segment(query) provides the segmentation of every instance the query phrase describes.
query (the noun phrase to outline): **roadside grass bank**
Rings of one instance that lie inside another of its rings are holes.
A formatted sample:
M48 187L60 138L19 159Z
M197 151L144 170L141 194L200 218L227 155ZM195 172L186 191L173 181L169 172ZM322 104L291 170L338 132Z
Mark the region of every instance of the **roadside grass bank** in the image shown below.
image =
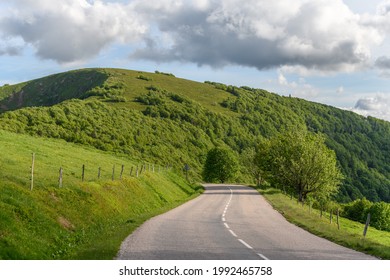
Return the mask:
M274 208L278 211L290 222L318 236L325 238L343 246L371 255L375 256L381 259L390 259L390 232L382 231L369 227L365 239L363 236L364 227L365 225L339 216L340 229L338 229L336 217L334 214L331 224L330 219L330 213L324 211L321 216L320 210L314 209L310 209L308 205L298 204L296 199L292 199L288 196L283 194L280 190L269 188L268 189L256 188L270 203Z
M122 242L132 231L149 218L173 208L198 195L201 191L201 187L189 185L183 177L163 168L159 173L156 165L155 172L147 168L136 178L135 167L139 163L128 158L82 146L56 140L38 138L0 131L0 259L8 260L59 259L114 259ZM32 159L30 155L35 152L34 187L30 189L31 169ZM59 167L63 167L63 186L59 187ZM82 165L85 165L85 180L81 181ZM121 165L124 165L124 171L120 180ZM101 178L97 179L99 166L101 170ZM134 175L129 175L132 166ZM112 180L113 170L115 179Z

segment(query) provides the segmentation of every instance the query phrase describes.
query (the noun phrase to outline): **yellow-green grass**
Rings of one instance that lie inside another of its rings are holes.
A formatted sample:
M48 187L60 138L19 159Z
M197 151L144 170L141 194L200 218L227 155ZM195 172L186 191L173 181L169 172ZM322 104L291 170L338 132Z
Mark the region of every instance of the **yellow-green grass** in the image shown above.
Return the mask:
M238 115L227 108L225 108L218 105L227 98L234 98L231 94L225 91L217 89L212 85L209 84L196 82L167 75L129 70L104 68L104 70L110 77L105 81L105 85L109 85L121 84L124 88L124 95L128 102L124 103L113 103L114 106L124 107L143 110L146 106L134 101L136 97L148 92L148 87L152 85L166 91L184 95L194 101L198 102L211 111L223 113L229 115ZM144 80L137 78L141 76L148 78L150 80Z
M182 203L198 194L199 190L190 186L182 177L161 168L160 174L156 165L154 173L147 168L137 179L134 175L137 163L127 158L64 142L14 134L0 130L0 259L114 259L122 240L145 220ZM35 152L34 189L30 191L31 161L31 153ZM58 180L60 166L64 168L63 187L59 189ZM85 181L80 180L83 163L85 167ZM111 181L113 164L116 164L115 180ZM102 178L97 180L98 167L102 167ZM123 164L125 170L122 180L118 178ZM133 165L133 176L129 175Z
M364 226L366 225L340 217L339 219L340 229L338 229L337 222L337 217L334 213L332 216L332 225L330 222L330 214L324 211L322 218L319 210L313 209L309 209L308 205L302 206L302 204L298 204L296 199L290 199L290 197L285 195L278 190L272 189L259 189L260 193L264 195L274 208L284 215L287 220L319 236L323 237L341 245L375 256L382 259L390 259L390 232L382 231L369 227L365 239L363 236Z

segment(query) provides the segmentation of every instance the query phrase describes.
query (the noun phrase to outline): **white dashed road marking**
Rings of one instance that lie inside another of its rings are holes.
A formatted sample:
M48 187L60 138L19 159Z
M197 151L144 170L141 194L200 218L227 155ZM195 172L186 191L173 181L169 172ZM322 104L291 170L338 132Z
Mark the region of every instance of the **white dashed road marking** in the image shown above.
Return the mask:
M238 239L239 243L240 242L248 248L251 249L253 249L253 247L252 247L244 241L242 239Z
M233 236L237 238L237 240L249 249L254 251L253 247L252 247L247 243L243 240L238 238L237 234L233 231L231 230L229 226L226 222L226 217L225 219L226 213L230 205L233 195L233 190L230 188L229 188L231 193L230 196L229 200L226 206L222 215L222 222L224 222L224 225L229 231ZM256 253L258 256L264 260L270 260L262 254L258 253Z

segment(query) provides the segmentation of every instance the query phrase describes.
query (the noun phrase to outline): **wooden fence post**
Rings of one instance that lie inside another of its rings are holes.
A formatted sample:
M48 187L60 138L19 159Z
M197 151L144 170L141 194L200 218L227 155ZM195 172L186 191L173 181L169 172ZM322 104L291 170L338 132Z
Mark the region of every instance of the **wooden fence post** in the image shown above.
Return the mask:
M139 168L137 164L136 171L136 175L137 179L139 176L139 172L138 168Z
M366 222L363 233L364 239L366 236L367 232L370 221L370 213L368 213Z
M112 181L114 181L115 177L115 163L113 166L112 177Z
M82 169L82 182L84 182L85 176L85 164L83 164Z
M64 168L60 167L59 174L59 188L62 188L63 180L63 169Z
M101 167L99 167L98 170L98 179L100 179L101 175Z
M34 173L35 157L35 153L32 153L32 158L31 173L31 180L30 189L32 192L34 185Z
M122 176L124 171L124 165L122 165L121 170L120 176L120 180L122 180Z
M332 216L333 212L332 214L332 208L330 211L330 224L332 224Z
M133 171L133 167L132 165L130 173L130 178L132 175Z
M339 214L339 209L337 209L337 222L338 230L340 230L339 216L340 212Z

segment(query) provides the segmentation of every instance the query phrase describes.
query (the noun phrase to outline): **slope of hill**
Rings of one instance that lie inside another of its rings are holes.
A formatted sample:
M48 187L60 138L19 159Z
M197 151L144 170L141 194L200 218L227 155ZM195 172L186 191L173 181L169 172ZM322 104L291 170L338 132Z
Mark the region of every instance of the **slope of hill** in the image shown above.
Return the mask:
M94 87L102 84L107 79L107 75L103 72L92 70L83 70L81 71L75 71L53 75L14 86L5 85L0 90L0 113L6 111L13 110L24 107L39 106L50 106L72 98L83 98L87 91Z
M0 259L112 259L116 254L123 239L133 230L147 219L153 216L178 205L199 193L180 177L168 170L155 166L154 172L147 167L136 177L136 166L141 167L141 163L124 157L56 139L45 139L12 133L0 130ZM34 187L30 191L31 155L35 151L34 178ZM59 187L59 168L63 167L63 186ZM85 178L82 182L82 168L85 164ZM124 171L120 180L121 165L124 165ZM112 176L114 164L116 167L113 181ZM133 166L132 177L130 174ZM98 176L100 167L100 179Z
M373 201L382 201L390 202L390 123L370 117L366 118L351 112L295 98L283 97L263 90L246 87L235 87L211 82L199 83L178 78L166 73L148 73L116 69L88 69L64 73L13 86L0 87L0 107L4 111L0 116L0 128L20 133L65 139L66 141L90 145L103 150L121 152L143 160L155 160L162 164L172 164L181 169L186 163L191 166L190 174L194 179L198 179L207 151L215 145L228 145L239 154L256 145L259 139L272 136L282 130L291 127L306 127L312 131L323 133L327 136L327 145L335 150L341 167L346 179L337 197L339 201L347 202L364 196ZM250 176L243 166L239 180L248 181Z

